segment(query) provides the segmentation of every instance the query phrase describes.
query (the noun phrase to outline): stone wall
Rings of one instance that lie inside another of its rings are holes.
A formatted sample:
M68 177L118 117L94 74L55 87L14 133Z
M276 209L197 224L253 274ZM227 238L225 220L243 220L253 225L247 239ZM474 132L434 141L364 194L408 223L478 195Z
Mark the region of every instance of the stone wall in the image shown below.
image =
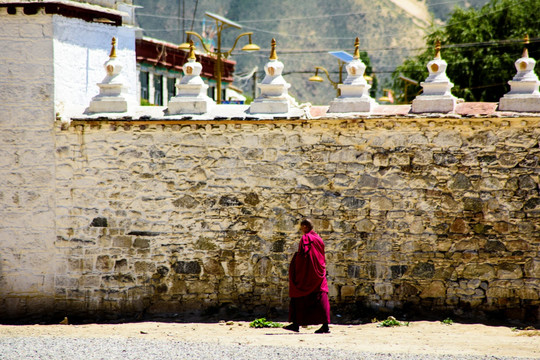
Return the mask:
M56 132L56 239L51 259L55 264L55 308L58 313L95 314L174 313L230 306L250 311L287 310L288 298L287 265L297 246L299 218L313 217L317 231L325 241L331 302L334 309L370 308L388 311L411 310L479 316L493 314L538 324L539 314L540 271L539 118L446 118L337 119L266 121L75 121Z

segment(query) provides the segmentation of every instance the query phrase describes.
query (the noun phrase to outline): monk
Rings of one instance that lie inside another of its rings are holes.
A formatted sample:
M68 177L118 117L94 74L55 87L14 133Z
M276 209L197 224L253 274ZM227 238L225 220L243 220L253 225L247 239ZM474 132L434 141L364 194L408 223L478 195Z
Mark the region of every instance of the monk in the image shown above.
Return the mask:
M321 328L315 331L315 333L330 333L329 327L330 317L330 308L328 296L328 285L326 277L326 269L324 243L320 236L313 231L313 223L308 219L301 220L300 229L303 234L299 246L298 250L293 257L289 269L289 294L290 298L289 315L290 324L283 329L299 332L299 326L322 324Z

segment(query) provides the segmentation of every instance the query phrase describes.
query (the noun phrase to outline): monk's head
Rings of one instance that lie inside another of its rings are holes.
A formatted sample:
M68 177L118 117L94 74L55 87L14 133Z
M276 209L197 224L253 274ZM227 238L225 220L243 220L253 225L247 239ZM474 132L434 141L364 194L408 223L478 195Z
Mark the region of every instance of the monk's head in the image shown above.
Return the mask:
M303 234L305 234L309 232L313 229L313 224L311 220L306 218L307 219L303 219L300 224L300 228Z

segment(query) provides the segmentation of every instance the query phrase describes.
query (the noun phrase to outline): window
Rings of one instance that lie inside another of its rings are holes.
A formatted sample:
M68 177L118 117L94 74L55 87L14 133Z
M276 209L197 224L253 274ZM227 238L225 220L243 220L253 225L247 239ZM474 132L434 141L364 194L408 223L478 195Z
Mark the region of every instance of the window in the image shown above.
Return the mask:
M167 78L167 84L168 96L168 100L172 99L170 98L176 95L176 85L175 87L176 82L176 78Z
M140 93L141 99L149 100L149 74L150 73L141 71L140 74L140 83L141 89Z
M213 100L215 100L215 89L217 89L213 86L209 86L207 90L207 95Z
M158 74L154 75L154 105L159 105L159 106L163 105L163 76L161 75L156 75Z

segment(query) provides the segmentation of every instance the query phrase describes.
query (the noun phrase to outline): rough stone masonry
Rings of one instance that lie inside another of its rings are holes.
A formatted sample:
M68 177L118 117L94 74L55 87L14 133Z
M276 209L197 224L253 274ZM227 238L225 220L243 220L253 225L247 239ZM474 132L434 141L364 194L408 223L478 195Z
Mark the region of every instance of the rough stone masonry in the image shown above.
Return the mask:
M540 316L540 231L539 157L540 118L435 118L390 118L245 121L115 121L108 119L72 121L70 125L56 128L55 240L53 249L44 249L44 262L55 263L53 312L65 314L90 314L177 313L230 306L249 311L287 310L288 303L288 264L299 240L298 223L302 217L312 217L326 245L331 304L335 308L370 308L391 312L409 308L434 314L445 312L475 316L500 316L538 324ZM13 303L18 297L7 294Z

